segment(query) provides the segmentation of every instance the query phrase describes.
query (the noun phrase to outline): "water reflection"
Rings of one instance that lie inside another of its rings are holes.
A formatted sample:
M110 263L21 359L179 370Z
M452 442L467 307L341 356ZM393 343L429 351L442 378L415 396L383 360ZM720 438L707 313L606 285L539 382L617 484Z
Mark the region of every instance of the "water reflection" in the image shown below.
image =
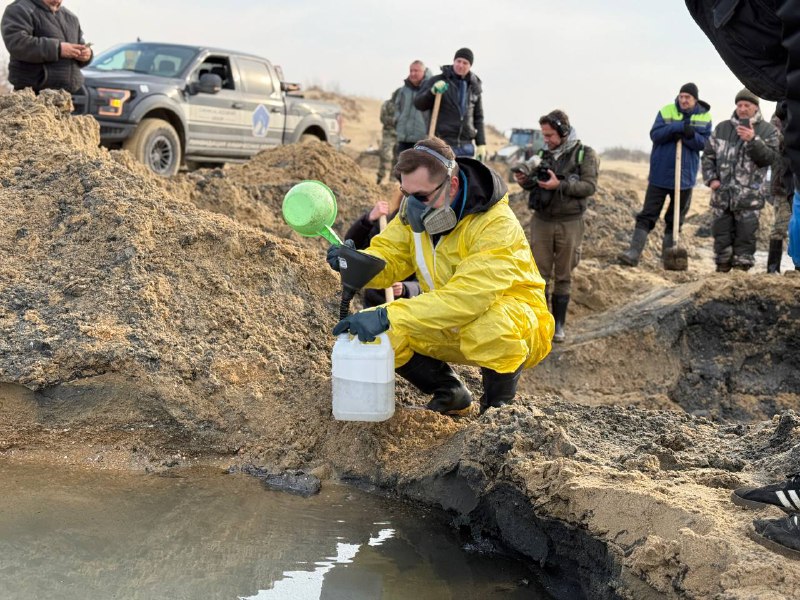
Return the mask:
M33 470L25 466L0 465L0 599L58 598L63 599L284 599L355 599L546 598L537 588L521 583L532 575L517 562L466 553L437 513L384 500L344 487L327 484L320 495L307 499L264 490L256 479L194 470L177 477Z

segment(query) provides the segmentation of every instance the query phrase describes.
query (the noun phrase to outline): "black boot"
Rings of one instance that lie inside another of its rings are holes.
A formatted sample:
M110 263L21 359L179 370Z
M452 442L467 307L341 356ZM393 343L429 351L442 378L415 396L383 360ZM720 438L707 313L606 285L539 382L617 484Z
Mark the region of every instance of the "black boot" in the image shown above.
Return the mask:
M493 370L481 367L484 393L480 399L480 414L482 414L489 408L498 408L513 401L515 396L518 383L523 368L521 365L515 372L509 373L499 373Z
M767 264L767 273L780 273L780 267L783 250L783 239L773 239L770 240Z
M552 298L553 302L553 314L555 321L555 331L553 339L553 342L560 343L565 341L565 323L568 305L570 299L570 295L563 295L553 294Z
M466 414L471 407L472 395L448 364L438 359L415 353L405 365L396 369L396 372L424 393L434 395L425 407L431 410L444 414L453 415Z
M619 255L618 256L619 263L626 266L637 266L642 252L646 243L649 231L639 228L635 228L632 237L629 248Z
M668 250L674 246L674 239L670 230L669 232L665 232L662 242L662 247L661 256L662 264L664 261Z

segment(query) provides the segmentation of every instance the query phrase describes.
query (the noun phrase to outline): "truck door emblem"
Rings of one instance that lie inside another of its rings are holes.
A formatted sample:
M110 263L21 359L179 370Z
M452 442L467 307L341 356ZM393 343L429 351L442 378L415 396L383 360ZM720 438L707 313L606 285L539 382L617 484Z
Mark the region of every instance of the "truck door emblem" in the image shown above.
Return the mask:
M256 137L264 137L267 135L269 123L269 112L263 104L261 104L252 112L252 135Z

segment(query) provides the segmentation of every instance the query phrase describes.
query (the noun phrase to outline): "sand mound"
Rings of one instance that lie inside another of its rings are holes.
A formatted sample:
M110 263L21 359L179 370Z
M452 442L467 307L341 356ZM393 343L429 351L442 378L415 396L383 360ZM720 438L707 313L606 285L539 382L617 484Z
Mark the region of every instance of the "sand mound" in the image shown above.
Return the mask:
M315 179L323 182L331 188L337 198L338 214L333 227L342 238L351 223L383 196L380 188L366 179L354 161L325 143L282 146L261 152L248 163L230 166L223 169L201 170L179 177L164 185L171 193L194 203L197 207L228 216L240 223L261 229L279 237L294 239L312 247L326 246L326 242L320 238L302 239L283 222L281 210L284 195L294 185L303 179Z
M317 400L318 389L328 381L327 359L338 283L320 255L212 212L197 209L194 204L164 193L164 183L138 168L132 170L126 154L97 149L97 127L91 119L69 119L69 103L54 103L51 96L11 95L1 99L6 113L35 115L26 122L37 133L21 132L13 119L3 119L2 145L13 150L0 161L2 220L2 284L6 305L2 316L3 342L0 377L56 398L69 395L69 387L106 390L95 394L109 420L145 421L154 416L176 427L202 433L268 436L301 452L313 446L330 408ZM137 388L142 395L131 415L114 413L114 388ZM316 424L295 432L294 410L300 407ZM72 142L86 133L86 148L70 149Z

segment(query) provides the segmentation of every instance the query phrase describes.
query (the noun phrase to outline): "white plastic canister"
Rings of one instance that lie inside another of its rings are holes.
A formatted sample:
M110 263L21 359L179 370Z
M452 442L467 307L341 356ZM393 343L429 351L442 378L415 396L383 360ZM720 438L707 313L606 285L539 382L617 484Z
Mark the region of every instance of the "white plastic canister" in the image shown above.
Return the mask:
M337 420L360 421L382 421L390 418L394 413L395 378L394 363L394 352L388 337L384 332L374 342L363 343L355 336L346 333L338 336L332 351L332 405L333 415Z

